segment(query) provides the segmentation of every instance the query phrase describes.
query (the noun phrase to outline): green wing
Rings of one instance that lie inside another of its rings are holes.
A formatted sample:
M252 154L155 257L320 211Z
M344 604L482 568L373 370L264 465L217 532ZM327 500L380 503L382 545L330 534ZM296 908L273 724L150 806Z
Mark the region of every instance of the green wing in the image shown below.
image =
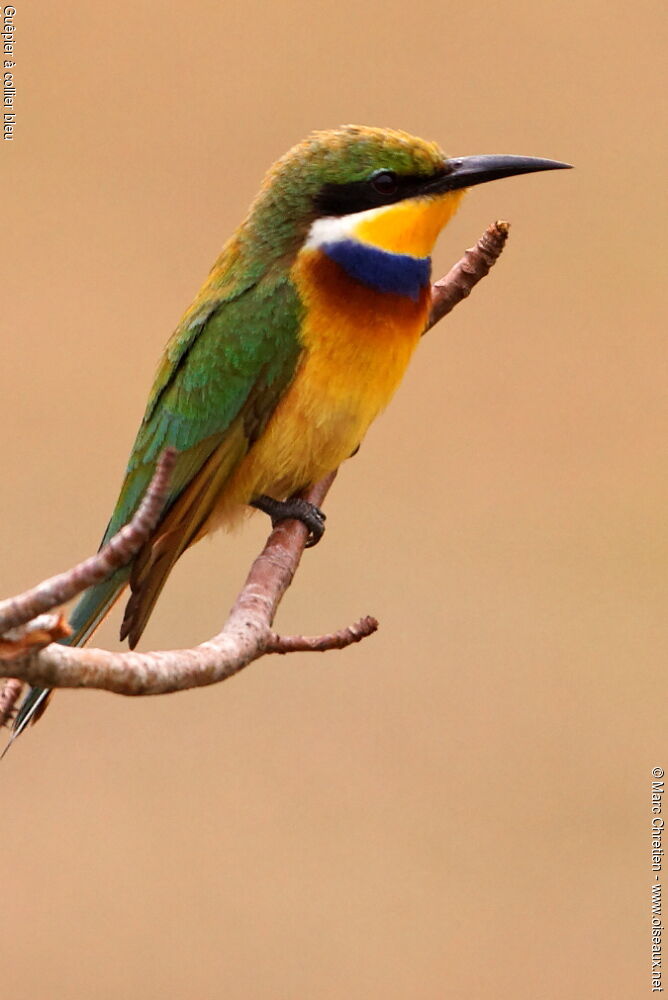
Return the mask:
M103 539L103 544L132 517L152 478L159 455L166 446L176 447L178 454L167 503L156 537L162 533L179 498L192 506L189 516L194 520L212 498L212 488L219 489L262 430L295 373L301 349L298 334L303 309L292 282L286 277L271 281L263 279L222 299L215 293L195 304L167 345L130 458L120 495ZM73 642L82 643L108 611L130 575L130 567L85 593L72 614ZM158 573L153 569L149 599L144 595L141 609L128 605L129 618L123 628L134 646L173 563L193 538L199 525L192 521L189 537L181 531L182 538L170 548ZM132 587L138 593L144 584L140 577L151 551L150 543L132 567ZM207 463L217 463L204 493L195 481Z
M224 249L202 291L168 343L149 398L147 408L132 451L120 495L106 531L103 543L132 517L151 480L160 453L169 444L179 451L162 522L134 563L83 594L69 618L73 631L66 644L82 645L109 610L130 579L133 590L122 629L134 647L173 564L194 537L197 518L261 432L296 371L301 350L298 335L303 309L295 289L286 275L275 277L260 253L242 262L243 253L239 240L232 240ZM14 722L12 740L45 710L50 691L31 687ZM193 523L182 522L165 551L153 544L178 512L179 503Z
M154 472L157 459L165 446L173 446L179 451L168 506L173 502L241 416L249 445L258 436L295 373L300 352L298 333L303 308L292 284L287 278L263 288L262 281L231 300L211 304L208 310L177 330L165 350L127 468L125 481L105 535L105 540L127 522L137 508Z

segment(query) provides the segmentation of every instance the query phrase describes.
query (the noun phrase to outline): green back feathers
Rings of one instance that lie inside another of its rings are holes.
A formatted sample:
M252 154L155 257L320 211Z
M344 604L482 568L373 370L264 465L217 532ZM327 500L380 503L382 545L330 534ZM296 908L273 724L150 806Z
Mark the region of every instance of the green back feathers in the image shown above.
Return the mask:
M230 300L209 305L209 313L179 327L166 349L131 455L123 488L105 536L109 537L132 515L147 487L161 451L169 444L179 451L169 501L174 500L214 450L237 417L242 416L250 445L265 424L294 374L300 350L298 335L302 309L293 286L286 280L256 287Z

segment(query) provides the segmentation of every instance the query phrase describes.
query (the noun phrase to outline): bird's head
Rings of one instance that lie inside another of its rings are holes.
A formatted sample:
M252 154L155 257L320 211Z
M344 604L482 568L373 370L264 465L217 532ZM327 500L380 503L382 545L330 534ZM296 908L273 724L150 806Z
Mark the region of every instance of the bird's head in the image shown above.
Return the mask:
M287 250L296 250L305 243L352 237L396 253L428 256L442 227L450 220L467 188L501 177L569 166L561 162L527 157L496 155L448 158L437 144L397 130L348 125L334 130L316 132L285 154L270 170L245 222L264 243Z

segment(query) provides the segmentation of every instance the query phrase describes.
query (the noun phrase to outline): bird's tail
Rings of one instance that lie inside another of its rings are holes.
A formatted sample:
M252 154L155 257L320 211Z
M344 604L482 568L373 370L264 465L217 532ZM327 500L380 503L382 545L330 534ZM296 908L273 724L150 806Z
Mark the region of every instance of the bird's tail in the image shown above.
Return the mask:
M92 587L83 594L73 610L69 623L73 630L71 635L59 641L63 644L71 646L83 646L109 612L127 584L130 569L126 567L116 572L108 579ZM32 687L28 691L18 711L13 724L11 736L2 754L3 757L14 742L31 722L39 718L45 708L52 691L48 688Z

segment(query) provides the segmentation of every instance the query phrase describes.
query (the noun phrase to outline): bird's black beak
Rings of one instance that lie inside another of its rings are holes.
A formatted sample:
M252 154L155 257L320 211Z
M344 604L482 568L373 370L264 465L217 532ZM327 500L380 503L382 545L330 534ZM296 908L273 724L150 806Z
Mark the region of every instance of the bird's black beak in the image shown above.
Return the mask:
M557 169L570 169L571 165L563 162L540 158L509 155L480 155L466 157L452 158L445 161L445 173L429 184L429 193L441 193L474 186L493 180L525 173Z

